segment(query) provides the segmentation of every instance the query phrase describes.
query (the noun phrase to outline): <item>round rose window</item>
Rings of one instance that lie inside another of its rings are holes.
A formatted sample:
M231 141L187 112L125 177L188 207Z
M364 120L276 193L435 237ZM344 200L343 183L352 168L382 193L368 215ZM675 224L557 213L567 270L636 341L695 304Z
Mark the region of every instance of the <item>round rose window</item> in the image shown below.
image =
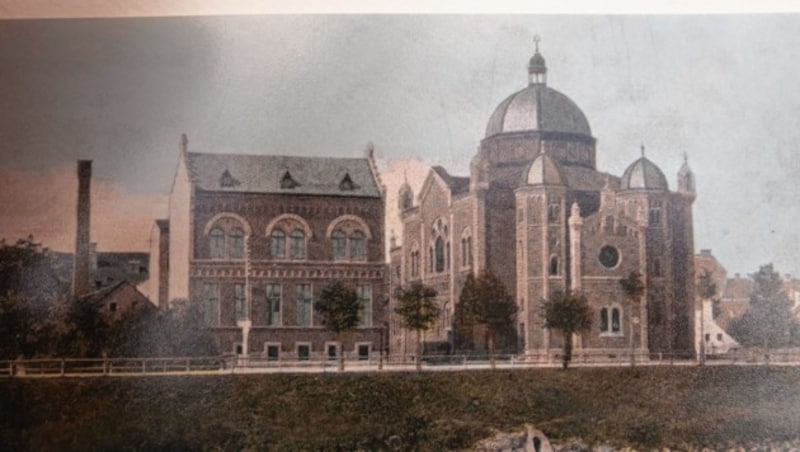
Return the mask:
M599 260L602 265L607 268L613 268L617 266L620 260L620 256L619 251L614 246L607 245L600 249Z

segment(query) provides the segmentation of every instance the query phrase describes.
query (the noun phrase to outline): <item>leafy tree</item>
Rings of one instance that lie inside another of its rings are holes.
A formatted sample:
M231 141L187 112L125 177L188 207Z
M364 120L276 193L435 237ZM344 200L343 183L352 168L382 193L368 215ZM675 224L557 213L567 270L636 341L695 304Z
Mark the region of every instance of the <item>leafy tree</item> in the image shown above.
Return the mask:
M543 300L543 316L545 320L545 328L561 331L563 339L562 368L567 369L572 356L573 335L589 331L591 327L591 311L586 297L582 294L575 294L570 291L555 290L549 300Z
M134 311L111 325L109 354L113 356L170 356L174 357L193 356L212 356L218 354L218 349L211 333L203 322L203 317L198 304L182 300L173 301L169 310L148 310Z
M399 303L394 312L400 316L403 327L409 330L416 332L417 340L417 352L416 367L418 371L421 370L422 345L422 332L431 328L438 318L441 312L434 300L437 295L437 291L430 287L426 286L419 282L413 282L406 288L400 288L399 293Z
M701 301L700 312L700 322L701 326L700 341L700 363L702 366L705 362L705 356L706 352L705 347L705 339L704 304L706 300L711 300L716 296L717 288L713 278L713 273L705 268L703 272L699 277L696 284L697 294Z
M0 240L0 358L12 359L21 356L28 357L44 354L48 347L45 340L50 312L56 302L68 296L70 273L65 261L35 241L31 235L26 238L17 240L14 244L7 244L4 240Z
M754 290L750 298L750 306L742 317L732 322L730 326L730 334L744 346L760 346L766 349L776 347L789 346L794 323L791 314L791 301L782 288L782 281L779 273L775 271L771 263L760 267L758 272L752 275L754 282Z
M634 344L633 337L634 335L633 320L634 307L640 305L641 299L645 292L645 286L641 278L641 274L637 272L631 272L627 278L623 278L619 280L619 284L629 302L629 308L631 323L629 329L629 343L631 366L635 366Z
M356 292L339 281L336 281L325 287L320 294L319 300L315 304L313 309L321 315L321 321L324 327L335 335L336 340L341 342L342 335L354 329L359 324L361 305ZM344 371L344 353L343 346L339 357L339 370Z
M459 298L459 304L458 308L462 313L463 318L470 323L484 325L486 329L489 355L492 368L495 368L495 340L501 332L513 327L514 320L518 307L500 279L490 271L483 271L477 279L471 273L467 276Z

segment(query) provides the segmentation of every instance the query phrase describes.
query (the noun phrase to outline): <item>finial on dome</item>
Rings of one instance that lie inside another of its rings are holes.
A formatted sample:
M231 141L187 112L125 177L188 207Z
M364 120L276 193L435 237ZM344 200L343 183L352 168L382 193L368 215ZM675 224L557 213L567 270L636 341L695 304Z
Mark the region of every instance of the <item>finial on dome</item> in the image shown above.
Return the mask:
M535 52L529 62L529 84L539 84L543 85L546 84L546 74L547 70L544 57L539 52L539 48L540 36L534 36Z
M186 134L182 132L181 136L181 140L180 145L181 152L185 153L188 152L188 139Z
M688 155L685 151L683 154L684 162L684 164L688 164Z
M640 145L641 153L641 157L645 157L645 145L643 143Z

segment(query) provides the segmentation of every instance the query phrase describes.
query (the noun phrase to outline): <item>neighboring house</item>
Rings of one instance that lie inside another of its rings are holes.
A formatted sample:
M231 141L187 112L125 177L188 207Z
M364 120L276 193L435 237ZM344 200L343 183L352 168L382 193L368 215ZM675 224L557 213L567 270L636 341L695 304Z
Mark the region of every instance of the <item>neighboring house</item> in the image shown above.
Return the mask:
M122 280L113 285L108 286L91 293L80 301L91 303L97 306L98 310L105 321L110 324L118 321L129 315L146 310L157 310L156 306L141 293L136 288L132 283L126 280Z
M384 194L370 146L367 158L301 157L256 154L242 155L188 152L188 139L183 135L179 161L170 197L169 218L158 220L154 229L151 275L158 287L152 291L161 307L176 299L185 299L200 305L222 351L247 355L261 355L270 359L292 359L333 358L344 351L348 357L366 358L382 344L386 311L386 276L384 222ZM357 291L362 303L361 324L342 344L335 342L331 333L325 331L312 306L322 289L335 281L342 281Z
M726 326L729 324L730 316L734 310L738 312L733 305L723 300L727 282L727 272L708 249L703 249L695 257L695 264L696 278L700 278L704 271L709 271L716 286L719 312L718 319L714 318L713 300L697 300L695 340L696 352L700 354L700 340L705 341L705 356L711 356L724 354L739 347L738 342L734 339L720 326L719 321L724 321Z
M694 355L694 264L692 207L695 197L694 176L685 160L677 177L677 191L671 191L664 173L643 153L618 177L596 170L596 142L586 117L574 101L547 85L547 68L538 47L528 65L529 85L501 102L490 117L477 154L471 161L469 177L455 177L441 167L433 167L416 197L407 183L399 189L399 205L404 231L391 248L392 287L419 280L435 288L443 314L436 326L426 333L426 342L452 341L455 306L466 276L487 269L497 274L518 303L516 351L533 357L553 353L560 347L560 336L544 329L540 303L558 289L570 289L585 293L592 309L593 327L577 344L583 353L614 354L628 349L631 342L639 353L670 353L688 357ZM647 287L642 306L629 304L617 281L633 272L640 272ZM399 353L410 345L392 319L392 350ZM655 155L674 155L675 148L656 150Z
M90 281L93 288L97 289L111 285L115 285L121 281L127 281L135 286L143 283L147 281L149 277L149 252L98 252L96 244L92 243L90 250Z

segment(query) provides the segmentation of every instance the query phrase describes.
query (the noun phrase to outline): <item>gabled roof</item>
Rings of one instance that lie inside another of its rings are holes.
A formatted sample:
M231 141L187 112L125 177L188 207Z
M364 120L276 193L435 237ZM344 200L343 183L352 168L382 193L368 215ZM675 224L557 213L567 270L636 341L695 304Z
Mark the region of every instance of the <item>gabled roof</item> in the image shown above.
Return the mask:
M197 188L205 191L298 194L345 196L356 197L381 197L380 191L373 175L367 158L300 157L290 156L198 153L190 152L187 156L187 165L190 178Z
M117 283L95 291L81 298L81 302L86 302L92 304L98 304L102 303L113 293L127 286L131 288L137 296L141 297L144 301L148 298L139 292L137 288L127 280L124 280ZM149 307L155 307L148 301Z
M470 184L470 177L451 176L442 166L435 166L431 169L436 172L448 186L452 195L468 192Z

